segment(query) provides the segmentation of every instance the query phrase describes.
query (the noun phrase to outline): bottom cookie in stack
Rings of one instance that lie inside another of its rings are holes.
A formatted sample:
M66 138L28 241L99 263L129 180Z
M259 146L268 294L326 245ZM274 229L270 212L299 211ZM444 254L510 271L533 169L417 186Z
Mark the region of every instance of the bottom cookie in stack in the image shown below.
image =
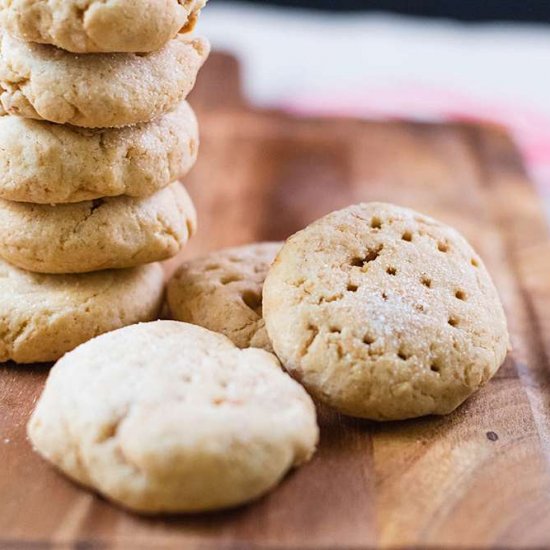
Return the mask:
M96 273L69 275L46 275L27 272L0 261L0 361L4 362L10 360L20 363L48 362L56 360L82 343L100 334L131 324L156 319L162 303L164 275L161 265L156 263L130 269L101 271Z
M196 213L191 200L184 187L177 181L147 198L135 198L123 196L69 204L49 205L22 203L0 200L0 257L20 268L39 273L83 273L114 268L125 268L167 259L177 254L196 229Z

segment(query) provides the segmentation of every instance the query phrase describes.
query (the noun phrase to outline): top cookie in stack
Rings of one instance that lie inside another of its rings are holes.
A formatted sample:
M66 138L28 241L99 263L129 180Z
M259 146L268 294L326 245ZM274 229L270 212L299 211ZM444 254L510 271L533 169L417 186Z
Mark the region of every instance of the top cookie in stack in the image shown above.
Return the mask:
M160 49L179 32L188 32L194 28L199 13L207 0L111 0L107 3L103 0L0 0L0 25L11 35L25 41L44 44L49 44L74 53L146 53Z
M96 271L130 268L170 258L180 251L196 227L195 209L180 180L196 162L199 138L196 118L186 99L209 52L208 41L188 36L206 0L9 0L0 0L0 235L0 258L20 269L43 274L85 274ZM129 315L111 325L95 327L95 334L155 316L157 311L138 317ZM111 286L127 280L126 274L108 274ZM67 285L76 285L75 278L67 278ZM22 277L12 277L15 285Z

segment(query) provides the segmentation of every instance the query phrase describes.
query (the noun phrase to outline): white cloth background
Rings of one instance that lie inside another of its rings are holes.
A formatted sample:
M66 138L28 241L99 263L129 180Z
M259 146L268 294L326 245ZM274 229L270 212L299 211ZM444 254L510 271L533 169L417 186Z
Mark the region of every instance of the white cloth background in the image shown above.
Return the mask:
M498 24L469 25L444 21L425 20L386 15L339 15L305 11L251 6L243 4L221 3L212 0L202 14L198 29L212 40L213 46L237 53L245 66L246 89L252 100L265 105L284 103L293 98L336 92L356 87L402 84L412 82L449 88L481 98L515 102L550 113L550 26Z
M245 90L251 101L260 106L278 107L305 113L340 113L369 117L400 117L433 120L464 118L485 119L508 125L522 149L540 191L550 203L550 25L466 24L443 20L427 20L379 14L333 14L211 1L201 16L198 32L208 36L215 47L235 53L242 62Z

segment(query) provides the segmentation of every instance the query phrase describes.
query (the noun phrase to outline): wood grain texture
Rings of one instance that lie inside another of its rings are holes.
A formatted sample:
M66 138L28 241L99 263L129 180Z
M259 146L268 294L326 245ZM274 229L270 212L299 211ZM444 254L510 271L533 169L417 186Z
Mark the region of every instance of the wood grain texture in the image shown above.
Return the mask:
M521 548L550 546L550 236L538 199L530 185L515 147L503 132L493 127L360 122L340 119L295 119L276 112L256 112L247 108L240 92L236 63L228 56L214 56L205 68L193 97L203 129L200 162L186 182L200 214L200 232L184 254L195 255L220 247L265 239L282 239L328 211L362 200L386 200L415 208L454 225L469 238L489 266L505 303L514 349L494 380L450 417L380 424L348 419L320 409L321 441L319 452L310 464L291 474L275 492L253 504L230 512L198 516L148 519L128 514L68 482L32 453L24 434L25 423L47 375L47 367L15 367L11 364L0 368L0 547L69 546L127 548L303 548L500 547Z

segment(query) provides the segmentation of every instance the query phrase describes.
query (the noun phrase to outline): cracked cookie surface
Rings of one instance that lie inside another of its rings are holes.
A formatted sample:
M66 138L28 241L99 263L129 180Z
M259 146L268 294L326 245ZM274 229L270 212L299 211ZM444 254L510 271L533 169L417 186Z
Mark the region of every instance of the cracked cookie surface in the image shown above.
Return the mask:
M275 261L264 283L264 319L275 351L288 371L303 383L310 393L323 402L345 414L378 420L403 419L424 415L450 413L492 376L504 360L508 345L506 319L496 290L482 261L462 236L452 228L411 210L388 204L369 203L352 206L324 217L289 239Z
M120 129L86 129L12 116L0 116L0 199L41 204L70 203L112 196L125 195L136 197L148 196L183 176L190 170L196 161L199 141L197 121L192 109L185 101L172 111L151 122Z
M48 275L26 272L0 260L0 362L13 361L20 363L29 363L54 361L84 342L103 333L137 322L154 320L158 315L163 296L164 272L159 263L126 270L114 270L97 273L73 275Z
M205 6L206 0L4 0L0 0L0 25L9 33L25 41L50 44L74 53L115 52L151 52L159 49L179 32L188 32L193 29L200 11Z
M170 41L160 50L147 54L94 54L80 55L69 53L51 46L23 42L4 33L0 39L0 101L5 112L12 115L89 128L106 128L126 126L150 121L172 109L185 98L194 86L197 73L209 54L209 43L201 38L190 39L179 37Z
M53 206L0 200L0 257L21 268L40 273L81 273L105 269L130 267L167 259L177 254L196 229L196 213L189 195L178 181L147 198L137 199L124 196Z
M199 325L225 335L240 348L255 347L272 351L262 315L262 289L266 274L282 243L254 243L253 244L216 251L205 256L184 262L169 282L167 290L167 302L172 318Z
M259 349L239 349L223 336L193 325L171 321L159 321L125 328L89 341L64 357L53 368L28 426L29 437L37 451L71 478L128 508L145 513L195 512L235 506L256 498L274 487L289 469L308 461L315 449L318 433L314 405L304 389L283 372L275 356Z

